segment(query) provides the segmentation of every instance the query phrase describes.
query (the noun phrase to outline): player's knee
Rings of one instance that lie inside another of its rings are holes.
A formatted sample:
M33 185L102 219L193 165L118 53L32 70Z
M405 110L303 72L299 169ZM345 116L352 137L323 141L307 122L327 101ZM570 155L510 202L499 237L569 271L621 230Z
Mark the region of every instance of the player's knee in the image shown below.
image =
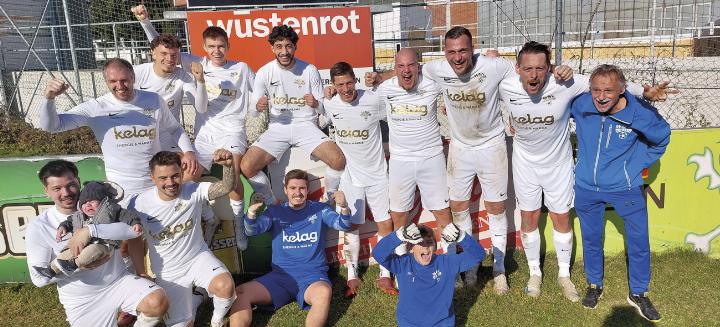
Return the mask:
M486 201L485 203L486 209L490 214L499 214L505 211L505 205L504 201L496 202L490 202Z
M142 307L137 311L140 311L146 315L152 317L156 317L163 316L167 311L169 306L169 302L164 290L159 289L147 295L142 301Z
M211 284L212 292L217 296L221 298L231 298L234 291L234 283L232 278L229 273L224 273L213 278Z
M312 292L308 298L309 298L311 305L329 305L332 295L332 290L330 286L326 283L322 282L315 284L311 291Z

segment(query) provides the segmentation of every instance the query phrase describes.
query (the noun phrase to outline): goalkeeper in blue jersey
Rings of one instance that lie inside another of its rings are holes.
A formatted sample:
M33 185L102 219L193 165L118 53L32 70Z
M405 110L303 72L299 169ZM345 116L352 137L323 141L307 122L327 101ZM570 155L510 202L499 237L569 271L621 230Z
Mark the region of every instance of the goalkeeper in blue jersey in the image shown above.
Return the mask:
M351 226L349 209L343 193L339 191L334 194L334 200L341 213L336 212L327 204L307 200L308 186L308 174L301 170L292 170L286 174L284 191L289 201L280 205L271 205L257 218L256 213L263 202L254 203L249 207L244 222L247 235L252 236L270 231L272 235L272 270L267 274L237 287L238 297L231 310L230 326L250 326L252 319L252 305L267 305L277 309L295 300L303 310L309 310L305 326L324 326L327 319L332 292L330 280L327 275L328 268L325 255L325 236L323 232L323 226L347 232Z
M485 257L485 252L475 240L457 227L454 223L448 224L442 231L442 239L449 243L457 242L462 247L464 251L458 254L451 254L435 255L436 245L433 230L426 226L412 223L381 239L373 251L373 256L378 263L386 268L396 276L400 292L396 313L397 325L402 326L455 326L455 315L452 301L453 297L455 282L457 275L474 267ZM394 253L395 248L404 242L411 244L411 253L399 256Z

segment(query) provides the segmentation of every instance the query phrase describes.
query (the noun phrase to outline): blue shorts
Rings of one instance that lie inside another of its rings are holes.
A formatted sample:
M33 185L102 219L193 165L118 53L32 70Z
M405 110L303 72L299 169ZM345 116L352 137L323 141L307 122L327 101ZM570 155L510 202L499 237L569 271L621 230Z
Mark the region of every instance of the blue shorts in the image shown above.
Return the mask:
M282 270L274 269L272 271L254 280L265 287L271 295L272 305L275 310L295 300L302 310L309 310L311 306L304 301L304 294L308 287L315 282L320 281L326 282L331 287L331 283L326 272L308 273L301 277L294 277Z

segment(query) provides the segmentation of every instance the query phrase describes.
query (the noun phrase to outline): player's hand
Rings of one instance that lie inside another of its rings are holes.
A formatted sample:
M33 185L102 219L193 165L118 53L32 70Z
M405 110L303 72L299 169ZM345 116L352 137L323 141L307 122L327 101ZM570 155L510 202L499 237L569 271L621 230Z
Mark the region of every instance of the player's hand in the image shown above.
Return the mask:
M75 230L72 237L69 241L67 246L71 253L73 257L77 257L91 238L90 232L87 227L83 227L83 228Z
M568 81L572 79L573 77L573 72L572 68L566 65L561 65L559 66L553 66L552 65L551 70L556 80L560 82Z
M62 226L61 226L57 229L56 236L56 241L59 242L63 239L61 238L64 237L67 233L66 229Z
M190 175L195 175L198 169L199 164L195 156L193 151L187 151L182 154L181 164L182 162L182 167L181 167L183 171L187 171Z
M226 167L232 167L233 165L233 156L231 152L225 149L217 149L214 153L214 155L213 162Z
M381 77L379 73L375 72L366 72L364 78L366 87L374 87L380 84L381 82Z
M316 108L319 106L319 102L317 101L313 95L308 93L304 95L305 104L310 107L312 108Z
M404 242L408 242L412 244L417 244L422 241L422 237L419 229L415 223L411 223L410 225L402 227L396 231L396 234L400 240Z
M256 109L258 112L262 112L269 109L269 106L268 97L264 95L261 97L260 97L256 105Z
M51 79L48 83L44 92L45 99L52 100L57 96L65 92L69 88L69 84L68 84L61 80L57 79Z
M143 229L141 224L136 224L132 226L132 230L137 234L139 235L140 234L143 232Z
M264 196L260 193L256 193L251 197L251 201L246 217L249 219L254 219L256 218L256 214L257 212L264 203Z
M332 194L335 204L342 209L347 209L348 205L344 192L340 191L337 191Z
M324 88L324 97L327 99L329 99L333 97L337 92L336 88L332 85L329 85Z
M149 19L149 14L147 10L143 4L137 6L131 7L131 11L138 20L141 21Z
M487 49L484 55L484 56L492 58L496 58L500 56L499 52L498 50L493 48L488 48L490 49Z
M657 101L661 102L667 100L668 94L677 94L680 92L678 89L668 88L669 82L666 81L659 84L660 85L651 86L647 84L643 85L644 89L643 96L646 100L653 101Z
M452 222L446 226L442 231L441 236L444 241L448 243L459 242L463 240L465 236L465 232L461 231L455 223Z
M191 72L197 82L201 83L205 83L204 74L204 70L202 64L198 62L192 62L191 67Z

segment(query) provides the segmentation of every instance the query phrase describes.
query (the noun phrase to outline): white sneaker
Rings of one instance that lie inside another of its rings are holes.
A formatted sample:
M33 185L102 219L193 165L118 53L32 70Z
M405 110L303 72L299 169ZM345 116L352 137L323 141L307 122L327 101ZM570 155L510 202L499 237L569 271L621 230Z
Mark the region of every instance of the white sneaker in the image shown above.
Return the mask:
M508 286L506 277L503 272L495 272L493 273L494 277L493 276L494 284L494 290L497 295L504 295L508 293L509 291L509 286Z
M244 225L243 220L236 217L234 224L234 228L236 243L237 248L241 251L247 250L248 245L248 238L246 234Z
M559 277L557 281L565 298L573 302L577 302L581 299L576 289L574 284L572 282L569 277Z
M541 289L540 288L542 281L542 277L540 276L535 275L531 275L529 279L526 287L524 291L529 296L535 298L539 297L541 293Z

